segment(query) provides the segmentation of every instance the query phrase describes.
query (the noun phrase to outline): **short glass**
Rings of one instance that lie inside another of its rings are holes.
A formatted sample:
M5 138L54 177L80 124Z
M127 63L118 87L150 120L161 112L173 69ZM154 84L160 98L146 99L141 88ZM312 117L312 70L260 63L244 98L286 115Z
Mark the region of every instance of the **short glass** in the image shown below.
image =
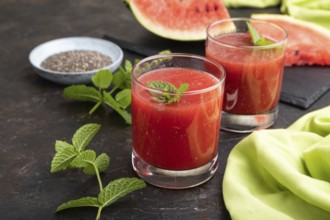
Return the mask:
M225 75L224 69L217 63L204 57L187 54L167 54L151 56L142 60L134 66L132 73L132 129L133 141L132 164L135 171L141 178L149 183L160 187L176 189L192 187L203 183L210 179L216 171L218 166L218 145ZM169 89L165 92L159 89L153 88L148 85L157 82L167 82L173 84L177 89L181 85L187 83L189 88L182 93ZM168 104L165 99L179 96L179 100Z
M258 20L242 18L234 18L215 21L207 28L206 52L206 56L216 61L222 65L226 72L226 79L224 95L223 114L222 116L221 129L230 131L243 133L270 127L275 123L277 117L279 100L284 66L284 57L287 40L287 32L279 26L269 22ZM264 46L254 46L247 25L247 21L253 26L261 36L274 42L273 44Z

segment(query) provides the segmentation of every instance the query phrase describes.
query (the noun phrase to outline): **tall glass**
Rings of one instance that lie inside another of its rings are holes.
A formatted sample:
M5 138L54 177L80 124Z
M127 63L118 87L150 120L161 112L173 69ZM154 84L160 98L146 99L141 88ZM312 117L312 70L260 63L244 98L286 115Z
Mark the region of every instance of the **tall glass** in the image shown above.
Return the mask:
M286 31L277 25L269 22L259 20L240 18L233 18L216 21L209 26L207 30L206 52L206 56L216 61L223 66L226 72L226 82L224 94L223 114L222 119L221 128L225 130L236 132L248 132L269 127L275 123L278 111L278 105L282 81L282 77L284 65L284 56L287 40L287 35ZM257 31L261 36L274 43L270 45L260 46L254 46L247 25L248 21Z
M217 169L218 165L218 144L223 95L225 72L219 64L204 57L187 54L169 54L165 55L158 55L146 58L135 65L132 72L132 121L133 143L132 162L134 170L143 179L151 184L162 187L175 189L192 187L205 182L211 178ZM164 89L152 87L155 82L159 84L169 83L178 88L182 85L188 84L188 89L183 92L173 90L168 87Z

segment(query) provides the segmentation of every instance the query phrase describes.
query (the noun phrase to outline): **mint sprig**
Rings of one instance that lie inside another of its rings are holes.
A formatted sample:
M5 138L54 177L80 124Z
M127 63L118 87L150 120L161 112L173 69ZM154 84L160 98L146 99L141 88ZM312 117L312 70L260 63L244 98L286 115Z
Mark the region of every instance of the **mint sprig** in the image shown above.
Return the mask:
M258 46L264 46L274 44L275 42L268 40L263 37L260 36L260 35L254 27L248 22L246 22L248 29L252 39L253 45Z
M171 104L179 101L183 94L188 88L189 86L187 83L181 84L179 88L177 88L172 84L167 82L157 81L150 81L147 83L148 87L159 90L161 92L151 92L151 93L153 97L151 98L155 101L160 102L167 104Z
M131 103L131 91L130 87L131 81L131 75L132 65L130 61L126 60L125 63L125 67L121 67L113 75L112 72L108 70L101 70L96 73L92 78L93 86L79 85L73 85L65 88L63 94L65 98L76 101L85 101L97 103L93 107L89 112L89 114L93 114L100 105L105 105L111 108L120 114L127 124L131 124L131 114L126 110ZM112 95L117 94L114 96Z
M90 115L94 113L100 106L107 106L114 110L124 119L127 124L132 124L131 114L127 110L131 103L131 81L132 63L126 59L124 66L120 66L118 70L114 73L107 70L101 70L96 73L92 78L93 86L79 85L75 85L69 86L65 88L63 93L64 97L70 100L77 101L81 101L92 102L96 103L89 112ZM169 50L164 50L158 54L168 54L172 52ZM140 62L137 58L134 63Z
M96 124L86 124L76 131L72 139L72 144L59 140L56 141L55 146L55 154L51 163L51 171L52 173L71 168L82 168L84 173L87 174L96 175L100 190L99 194L95 197L84 197L66 202L60 205L56 210L56 212L69 208L84 207L94 207L98 208L96 219L100 219L102 209L110 205L122 197L126 196L127 194L136 190L144 188L146 185L144 181L136 178L121 178L110 182L107 186L103 187L103 185L100 177L100 173L105 171L109 166L109 158L104 152L97 157L95 151L89 149L85 150L86 146L89 144L100 129L100 125Z

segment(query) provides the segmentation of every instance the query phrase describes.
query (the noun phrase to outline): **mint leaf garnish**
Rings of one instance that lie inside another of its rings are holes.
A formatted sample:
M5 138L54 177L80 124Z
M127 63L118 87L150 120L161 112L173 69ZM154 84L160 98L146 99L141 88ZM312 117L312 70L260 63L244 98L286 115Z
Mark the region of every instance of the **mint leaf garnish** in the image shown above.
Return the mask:
M97 102L101 100L102 98L100 94L94 87L90 87L85 85L71 85L73 86L66 87L64 90L63 94L65 98L78 101L82 101Z
M67 169L69 166L71 162L78 154L78 153L73 145L67 145L67 146L56 153L52 161L51 166L51 173L56 172Z
M125 196L127 194L136 190L144 188L146 186L145 182L140 179L134 178L120 178L109 183L98 196L98 201L103 205L101 206L105 207L110 205L120 198Z
M70 208L81 207L99 207L100 204L99 203L97 198L95 197L84 197L79 199L73 200L71 200L67 202L60 205L56 210L56 212L62 211L62 210Z
M119 105L121 107L125 109L126 108L130 105L131 101L131 89L125 89L121 91L116 94L115 99Z
M92 78L93 86L79 85L75 85L69 86L65 88L63 93L64 97L70 100L77 101L86 101L96 103L89 112L89 114L93 114L100 106L107 106L111 108L121 115L127 124L131 124L131 115L126 109L130 106L131 102L131 74L133 66L130 61L126 60L124 66L120 66L118 70L113 73L108 70L101 70L96 73ZM171 52L169 50L165 50L160 52L160 54L168 54ZM134 63L140 62L139 60L135 60Z
M131 65L129 61L126 61L126 65L129 71L129 72L122 67L114 75L108 70L100 70L92 77L92 81L94 86L78 85L73 85L68 87L64 89L64 97L71 100L78 101L87 101L96 103L93 108L89 111L89 115L90 114L94 113L98 107L102 105L106 105L116 111L121 115L125 114L125 118L126 123L131 124L131 119L127 119L131 117L131 116L126 109L131 103L131 98L125 98L125 104L122 104L123 100L122 101L123 97L120 98L120 102L109 106L108 97L110 96L112 97L113 93L121 94L124 90L124 93L130 92L130 88L131 76L130 78ZM113 99L114 102L117 102L117 99ZM113 108L114 105L120 108Z
M83 168L83 172L86 174L94 174L97 178L100 191L97 197L84 197L79 199L71 200L60 205L56 210L56 212L69 208L84 207L94 207L98 208L96 219L99 219L103 208L110 205L115 201L133 191L146 187L145 181L135 178L122 178L112 181L104 188L101 180L100 173L105 171L109 165L109 157L104 152L97 157L95 151L90 149L85 150L86 146L91 142L93 138L100 129L100 125L96 124L86 124L77 130L73 136L72 140L73 144L70 144L64 141L58 140L55 143L55 153L51 165L51 172L55 172L69 168Z
M104 92L103 95L105 105L106 104L116 111L117 111L118 114L120 114L127 124L131 124L132 122L131 115L124 109L123 108L109 93Z
M109 158L107 154L103 153L102 153L95 159L94 163L98 169L100 173L105 171L109 166L110 159ZM95 174L95 170L91 163L85 167L84 166L83 172L90 175Z
M254 27L248 22L246 23L250 33L252 39L253 45L258 46L264 46L274 44L275 42L268 40L263 37L260 36L260 35Z
M164 50L160 52L158 53L160 54L170 54L172 52L169 50Z
M179 89L177 88L172 84L167 82L157 81L150 81L146 84L151 88L156 89L160 91L159 93L157 92L151 92L152 96L153 95L152 99L155 101L160 102L167 104L171 104L175 102L178 102L181 97L183 94L188 88L188 84L186 83L180 85Z
M89 164L93 164L95 159L96 159L96 155L95 151L91 150L86 150L82 152L72 160L71 164L70 162L71 167L79 168L83 168L88 166Z
M57 140L55 143L55 151L58 152L59 152L65 149L66 148L70 148L71 146L74 147L68 143L64 141Z
M96 134L100 129L100 125L96 124L87 124L83 126L76 131L72 139L72 142L73 144L76 148L78 152L82 150L89 144Z
M106 70L101 70L91 78L94 85L100 89L107 89L111 84L113 78L113 74L110 71Z
M112 86L114 86L114 88L125 89L126 89L130 88L131 84L131 78L132 64L130 61L126 60L123 68L122 66L114 73L113 77ZM134 62L138 62L138 59L137 61Z

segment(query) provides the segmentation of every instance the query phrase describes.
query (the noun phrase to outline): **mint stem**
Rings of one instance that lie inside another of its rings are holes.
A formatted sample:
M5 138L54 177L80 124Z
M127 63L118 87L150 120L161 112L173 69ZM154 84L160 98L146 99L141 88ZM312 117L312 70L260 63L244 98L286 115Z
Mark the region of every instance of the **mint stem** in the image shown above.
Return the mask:
M89 112L90 115L94 113L97 108L102 104L102 100L100 100L100 102L99 100L95 106L94 104L94 106Z
M96 163L92 163L93 167L94 167L95 171L99 186L100 190L100 194L103 190L103 186L100 176L99 171L96 165L94 164ZM99 206L96 218L96 220L99 220L100 218L101 213L103 206Z
M101 193L103 190L103 186L100 176L99 171L96 165L94 164L96 163L92 163L93 166L95 170L96 176L97 177L100 190Z
M111 95L115 90L119 88L119 86L114 86L116 87L113 87L109 93Z
M101 212L103 207L101 205L98 209L97 216L96 215L96 220L99 220L100 218Z

